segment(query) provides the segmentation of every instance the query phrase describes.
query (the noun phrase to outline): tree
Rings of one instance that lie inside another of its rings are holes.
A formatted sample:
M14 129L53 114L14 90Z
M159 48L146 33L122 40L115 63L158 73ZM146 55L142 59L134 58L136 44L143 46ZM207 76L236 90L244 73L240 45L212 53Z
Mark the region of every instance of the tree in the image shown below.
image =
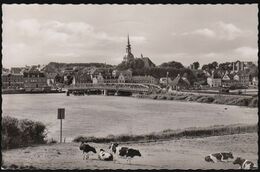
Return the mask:
M181 69L185 67L179 62L173 61L169 62L163 63L159 66L162 67L167 68L165 67L172 68Z
M199 62L194 62L193 64L195 69L197 70L200 66Z
M205 64L205 65L202 66L202 70L209 70L209 66Z
M63 76L61 76L58 74L56 75L54 81L55 79L55 82L59 83L63 83L64 81L64 80Z
M215 69L217 69L218 65L218 64L215 60L212 64L211 62L212 66L212 68Z
M220 63L218 67L220 69L218 70L225 71L226 70L231 71L232 70L232 66L230 62L225 62L227 63Z

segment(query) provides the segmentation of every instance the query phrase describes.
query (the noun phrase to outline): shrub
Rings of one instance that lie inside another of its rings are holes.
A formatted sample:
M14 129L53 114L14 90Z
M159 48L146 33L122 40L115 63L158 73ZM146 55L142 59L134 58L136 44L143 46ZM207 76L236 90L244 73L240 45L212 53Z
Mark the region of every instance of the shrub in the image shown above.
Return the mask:
M204 97L199 97L201 98L197 99L198 102L205 103L211 103L215 100L214 99L213 97L206 96L202 96Z
M27 119L19 120L15 118L8 116L4 116L2 119L2 142L1 140L2 149L18 148L19 147L28 146L34 144L41 144L46 143L45 139L47 134L46 131L47 131L46 127L43 123L39 122L35 122Z
M251 99L251 100L248 105L250 107L258 107L258 98L255 98Z

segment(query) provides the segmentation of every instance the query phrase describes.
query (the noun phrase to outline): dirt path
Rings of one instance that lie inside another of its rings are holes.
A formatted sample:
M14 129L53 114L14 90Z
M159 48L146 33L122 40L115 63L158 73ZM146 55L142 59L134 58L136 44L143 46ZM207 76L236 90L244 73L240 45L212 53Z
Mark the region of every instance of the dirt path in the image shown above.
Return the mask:
M235 169L239 168L231 163L211 163L205 162L204 157L211 153L223 151L229 151L233 152L234 156L239 156L251 160L256 164L258 159L258 147L257 143L258 137L257 133L252 133L248 134L242 134L226 136L217 136L205 138L187 139L145 143L138 143L126 145L140 150L142 157L134 158L129 165L125 159L116 158L116 161L112 162L106 162L98 160L97 154L91 155L89 160L82 160L82 153L79 149L79 143L68 143L30 147L22 149L16 149L2 152L4 165L9 166L13 164L20 166L30 165L42 169ZM95 146L98 150L101 148L108 150L109 144L96 144L92 143L91 145Z

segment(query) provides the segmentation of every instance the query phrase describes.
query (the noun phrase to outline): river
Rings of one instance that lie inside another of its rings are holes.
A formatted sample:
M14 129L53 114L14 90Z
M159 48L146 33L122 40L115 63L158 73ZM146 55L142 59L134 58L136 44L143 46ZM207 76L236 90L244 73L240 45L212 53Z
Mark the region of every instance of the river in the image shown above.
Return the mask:
M94 136L99 137L111 134L115 135L122 134L144 134L152 132L161 131L165 129L179 129L189 127L204 127L212 125L233 124L237 123L256 124L258 120L257 112L259 108L252 108L235 106L212 104L203 104L195 102L188 102L161 100L140 99L131 97L107 96L98 95L82 96L67 96L64 94L11 94L7 95L2 95L2 107L3 115L7 115L21 119L27 118L28 119L40 121L47 125L49 138L53 138L59 141L59 136L60 122L57 118L57 108L65 108L65 120L63 120L63 136L66 137L66 141L70 141L77 136L81 135L86 136Z

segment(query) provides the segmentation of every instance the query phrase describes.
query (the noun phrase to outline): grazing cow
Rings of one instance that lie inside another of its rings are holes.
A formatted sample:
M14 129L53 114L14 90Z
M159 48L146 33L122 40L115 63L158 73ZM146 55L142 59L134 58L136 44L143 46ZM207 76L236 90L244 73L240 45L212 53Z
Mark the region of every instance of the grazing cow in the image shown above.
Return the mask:
M127 158L127 162L128 160L130 163L131 158L135 157L136 156L140 156L141 158L141 154L139 150L134 149L126 147L121 147L117 145L119 144L115 143L113 143L109 146L109 150L110 148L114 154L117 154L121 157Z
M89 154L88 153L90 152L97 153L95 148L84 142L82 142L79 148L81 151L82 149L83 155L83 161L85 157L85 159L88 159L89 158Z
M113 155L110 153L106 152L102 149L100 149L100 153L99 153L98 157L100 160L109 161L113 161Z
M234 158L232 153L230 152L220 152L222 153L218 153L210 154L210 155L205 157L205 161L209 162L213 162L213 163L221 161L219 162L228 162L229 159L233 159Z
M233 164L237 164L240 165L240 169L256 169L256 167L254 167L254 163L248 160L244 159L240 157L238 157L234 160Z

